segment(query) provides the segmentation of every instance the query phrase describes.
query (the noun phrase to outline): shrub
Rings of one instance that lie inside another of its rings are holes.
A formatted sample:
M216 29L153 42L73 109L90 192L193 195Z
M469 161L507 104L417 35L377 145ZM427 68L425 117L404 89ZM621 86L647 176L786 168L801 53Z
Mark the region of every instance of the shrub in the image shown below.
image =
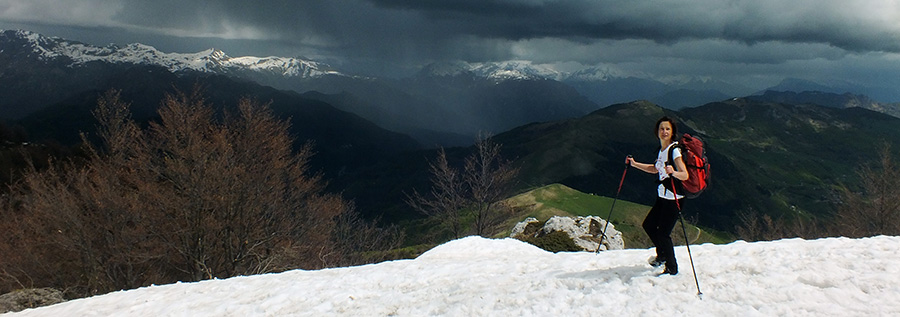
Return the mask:
M384 238L392 234L352 216L353 205L338 195L326 193L322 176L310 172L307 163L314 152L308 144L296 152L288 132L289 123L275 118L268 106L246 99L240 101L235 113L217 114L197 91L167 96L159 112L160 120L144 130L130 118L129 105L120 101L117 92L109 92L99 100L95 111L102 148L89 147L90 155L84 164L56 164L41 173L33 168L9 194L0 197L0 255L0 292L16 287L52 286L67 290L67 296L76 297L150 285L280 271L297 268L317 269L354 260L350 253L361 253L362 249L397 243L395 238Z
M547 251L554 252L569 252L582 251L583 249L575 244L571 238L569 237L567 233L560 231L554 231L548 234L535 237L530 237L523 240Z

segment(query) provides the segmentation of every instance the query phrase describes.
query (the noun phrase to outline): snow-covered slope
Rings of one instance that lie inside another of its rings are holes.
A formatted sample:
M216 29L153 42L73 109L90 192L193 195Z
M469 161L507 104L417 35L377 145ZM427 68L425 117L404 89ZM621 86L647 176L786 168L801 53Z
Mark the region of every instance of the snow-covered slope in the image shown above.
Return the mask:
M414 260L403 260L363 266L310 271L295 270L283 273L150 287L113 293L10 314L14 316L399 316L445 315L450 316L764 316L899 316L900 309L900 237L881 236L862 239L834 238L811 240L794 239L756 243L736 242L725 245L696 245L691 247L703 296L698 296L685 247L676 247L681 273L675 276L659 276L646 262L653 250L632 250L608 251L597 254L582 252L553 254L513 239L494 240L472 237L452 241L431 250Z
M161 66L175 72L188 70L213 73L254 72L301 78L315 77L331 74L340 75L340 73L321 63L296 58L276 57L255 57L251 56L231 57L221 50L211 49L195 53L164 53L151 46L140 44L130 44L122 47L115 45L100 47L53 37L48 37L29 31L17 30L15 31L1 31L6 38L17 38L42 59L47 60L69 59L72 66L93 62L123 63Z

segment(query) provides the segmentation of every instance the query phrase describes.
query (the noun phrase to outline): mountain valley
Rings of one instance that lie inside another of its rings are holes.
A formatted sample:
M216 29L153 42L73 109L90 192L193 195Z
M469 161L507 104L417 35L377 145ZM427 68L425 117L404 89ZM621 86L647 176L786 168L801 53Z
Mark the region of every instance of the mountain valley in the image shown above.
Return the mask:
M269 104L281 118L290 118L297 143L314 140L317 152L313 166L331 179L330 188L354 199L363 214L392 222L420 218L404 204L405 195L413 190L428 191L427 165L438 145L446 147L456 162L466 155L477 132L493 133L505 156L522 169L520 192L556 182L584 192L610 196L622 169L621 159L630 153L646 161L656 146L649 128L658 117L668 114L681 120L683 130L706 139L713 168L713 186L701 199L690 201L686 214L702 225L725 231L734 230L742 213L765 211L786 219L830 218L837 205L836 193L843 185L855 190L860 184L854 169L876 159L879 145L900 143L896 116L898 105L879 102L862 95L804 91L764 92L755 95L733 96L742 88L710 82L724 90L677 89L657 81L614 76L600 71L588 76L555 72L527 63L469 64L465 63L433 64L412 78L390 79L350 76L325 64L290 58L229 57L216 49L193 54L163 53L145 45L94 47L25 31L0 31L0 107L4 124L26 132L30 142L56 142L71 146L80 141L79 132L91 133L95 124L90 113L98 95L109 89L119 89L141 123L155 119L155 112L165 94L200 87L213 105L226 110L244 96ZM631 172L622 191L622 198L645 204L654 185L649 176Z

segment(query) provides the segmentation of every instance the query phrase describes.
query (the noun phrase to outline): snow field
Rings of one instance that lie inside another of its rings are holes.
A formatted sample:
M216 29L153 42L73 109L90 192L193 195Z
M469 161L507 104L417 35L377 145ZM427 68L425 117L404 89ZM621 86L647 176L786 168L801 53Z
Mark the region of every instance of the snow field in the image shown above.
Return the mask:
M469 237L445 243L412 260L401 260L361 266L310 271L298 270L280 273L150 287L101 295L7 315L14 316L410 316L626 316L649 315L733 316L887 316L900 314L900 238L882 236L862 239L834 238L814 240L793 239L751 243L740 241L724 245L691 245L703 297L698 296L685 246L676 247L680 272L677 276L656 276L662 268L655 269L646 264L653 249L608 251L597 254L584 252L550 253L514 239L497 240Z

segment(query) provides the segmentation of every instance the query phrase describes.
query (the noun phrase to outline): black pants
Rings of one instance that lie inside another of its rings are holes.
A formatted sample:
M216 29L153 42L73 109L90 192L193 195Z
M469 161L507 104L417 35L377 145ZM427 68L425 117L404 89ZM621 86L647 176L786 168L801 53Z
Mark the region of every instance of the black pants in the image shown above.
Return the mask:
M677 263L674 251L673 243L671 237L671 233L679 217L679 210L675 200L669 200L662 198L657 198L656 202L647 215L642 224L643 227L656 248L657 258L666 260L666 268L671 272L677 272ZM684 203L683 199L677 203Z

